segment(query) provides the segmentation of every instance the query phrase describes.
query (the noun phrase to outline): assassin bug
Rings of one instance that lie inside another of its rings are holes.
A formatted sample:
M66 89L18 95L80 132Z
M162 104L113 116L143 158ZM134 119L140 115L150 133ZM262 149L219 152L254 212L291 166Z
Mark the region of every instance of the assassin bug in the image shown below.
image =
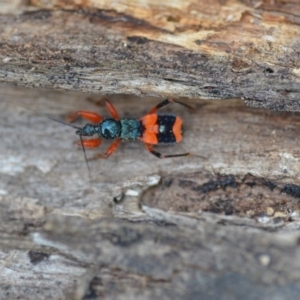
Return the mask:
M129 118L120 118L114 106L108 99L104 98L105 105L112 118L107 118L105 119L96 113L88 111L76 111L68 117L68 121L71 122L75 121L79 116L94 123L96 125L88 124L81 128L73 126L78 129L75 133L80 136L80 141L79 145L82 145L83 149L88 148L94 148L99 147L103 139L110 140L114 140L105 153L96 155L94 158L108 158L117 148L122 140L134 140L138 139L145 143L146 149L158 158L165 158L185 156L190 155L190 153L164 155L154 150L152 145L179 143L182 139L182 119L176 115L170 114L156 114L157 110L171 103L177 103L191 109L189 105L173 99L167 99L161 102L150 110L148 114L138 119ZM97 138L87 140L83 140L81 136L92 136L98 134Z

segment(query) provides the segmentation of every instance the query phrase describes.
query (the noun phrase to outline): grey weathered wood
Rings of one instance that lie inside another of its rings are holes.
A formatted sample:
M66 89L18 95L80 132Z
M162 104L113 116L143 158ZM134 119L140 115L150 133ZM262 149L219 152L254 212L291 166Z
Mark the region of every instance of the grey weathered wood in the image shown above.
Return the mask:
M242 98L251 106L270 108L276 110L299 111L300 72L299 53L300 44L299 13L299 4L294 2L268 6L236 1L223 6L217 3L199 2L198 6L192 4L192 12L187 10L187 1L178 2L176 11L168 0L162 10L158 6L155 15L155 7L145 3L137 2L135 8L124 6L110 7L104 0L88 3L82 2L80 6L91 10L40 10L28 12L18 15L0 15L0 81L31 87L39 87L105 94L132 94L144 96L169 96L212 99L221 99ZM61 8L77 8L70 2L66 3L54 2ZM46 7L51 9L54 4L50 2ZM43 8L44 2L35 1ZM145 19L138 18L142 11ZM217 17L212 19L214 13Z
M0 254L1 262L0 285L0 299L24 299L58 299L81 299L85 294L99 299L157 298L172 299L194 299L201 295L201 299L268 299L275 296L279 299L296 299L299 292L299 186L298 115L293 113L265 112L265 110L246 107L241 101L194 101L195 111L191 113L178 105L170 105L166 111L177 113L184 119L185 129L183 144L159 148L163 152L184 151L191 148L194 153L206 156L207 161L195 156L182 159L160 160L149 154L140 142L123 144L110 159L91 162L91 181L89 178L81 149L75 145L77 139L72 128L48 120L46 116L62 118L77 109L88 109L106 115L105 109L94 102L101 97L88 97L83 94L44 90L19 88L1 84L0 151ZM121 116L134 117L143 115L157 103L157 99L143 99L145 106L138 106L142 99L125 96L113 96L112 100ZM89 158L109 145L104 143L99 150L88 151ZM36 113L8 102L16 102L37 111Z
M123 117L137 117L147 113L159 100L131 96L136 95L202 97L212 99L244 98L248 104L280 110L299 110L299 4L291 1L269 3L246 1L198 1L194 3L167 0L161 5L149 5L148 0L136 1L134 7L128 5L110 7L111 2L96 0L75 3L88 10L79 11L72 1L47 1L31 0L33 4L49 9L29 12L37 8L21 6L22 1L15 1L16 9L1 6L0 13L12 13L0 16L0 81L31 87L47 87L53 90L16 88L2 83L0 87L0 294L1 299L171 299L297 299L299 294L299 201L300 193L298 137L299 117L297 113L281 113L245 107L241 100L215 101L188 100L196 108L192 113L179 106L169 106L167 111L179 114L184 120L185 129L183 144L158 149L165 153L191 151L208 159L193 156L182 159L158 160L146 151L141 143L124 143L108 161L90 161L91 173L89 178L82 152L74 143L78 140L72 128L50 121L46 116L62 119L72 111L82 109L97 111L106 116L105 110L96 104L101 94L130 94L110 97ZM104 143L99 150L88 151L88 158L98 151L105 151L108 144ZM10 103L15 102L37 111L36 113ZM92 98L74 91L96 94Z
M175 217L170 223L168 216L162 220L172 227L150 224L132 223L121 221L104 219L93 224L82 223L77 220L65 219L48 223L44 235L48 241L54 241L58 247L68 245L72 250L72 255L81 261L97 266L102 270L108 268L108 278L104 280L102 288L96 280L88 286L94 293L98 291L107 299L123 299L134 298L134 294L140 299L152 299L156 298L179 299L238 299L242 297L246 299L267 299L271 298L286 299L296 298L300 290L299 285L299 233L275 234L237 227L228 228L188 219L186 224ZM100 270L97 270L94 275L99 274ZM114 275L109 274L115 269ZM124 274L127 280L122 280Z

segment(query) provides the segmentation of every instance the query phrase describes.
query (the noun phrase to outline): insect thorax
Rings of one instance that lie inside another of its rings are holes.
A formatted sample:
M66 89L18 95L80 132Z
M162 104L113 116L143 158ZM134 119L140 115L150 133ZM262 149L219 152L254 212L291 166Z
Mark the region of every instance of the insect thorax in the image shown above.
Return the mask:
M119 137L120 136L121 128L121 122L113 119L105 119L105 120L101 122L96 130L99 136L105 139L114 139Z
M142 129L142 125L140 121L136 119L121 119L120 121L121 125L121 129L120 138L125 139L136 139L142 135L141 131Z

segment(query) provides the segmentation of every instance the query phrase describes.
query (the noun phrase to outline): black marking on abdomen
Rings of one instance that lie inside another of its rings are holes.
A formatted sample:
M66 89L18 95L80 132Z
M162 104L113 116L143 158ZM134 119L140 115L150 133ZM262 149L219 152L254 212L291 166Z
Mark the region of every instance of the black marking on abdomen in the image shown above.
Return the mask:
M173 132L173 126L175 122L176 118L176 116L174 115L164 114L162 115L158 115L157 123L159 127L158 140L158 144L165 144L176 143L176 139Z

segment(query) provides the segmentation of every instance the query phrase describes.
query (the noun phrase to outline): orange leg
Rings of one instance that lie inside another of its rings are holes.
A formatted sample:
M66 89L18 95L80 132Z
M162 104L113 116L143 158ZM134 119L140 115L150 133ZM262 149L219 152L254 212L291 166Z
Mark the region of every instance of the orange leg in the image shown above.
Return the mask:
M154 113L159 109L171 103L177 103L186 107L190 109L194 109L192 107L184 103L174 99L170 98L168 99L167 99L161 102L149 111L149 114L153 114Z
M87 111L77 111L73 113L67 118L68 123L69 122L72 122L79 117L81 117L92 122L96 123L100 123L103 119L99 114L93 112Z
M154 155L159 158L167 158L176 157L187 156L191 154L189 153L174 154L168 155L164 155L154 150L153 149L151 145L146 143L145 144L145 145L148 151L152 153Z
M83 140L82 143L85 148L95 148L99 147L102 141L100 138L96 138L96 139ZM81 142L80 140L77 144L80 146L81 146Z
M121 141L121 139L118 139L114 141L107 150L105 154L98 154L91 159L96 159L101 158L106 159L116 150L119 145Z
M115 120L119 120L120 119L117 111L113 104L108 100L109 99L104 98L100 101L105 101L105 104L108 111Z

